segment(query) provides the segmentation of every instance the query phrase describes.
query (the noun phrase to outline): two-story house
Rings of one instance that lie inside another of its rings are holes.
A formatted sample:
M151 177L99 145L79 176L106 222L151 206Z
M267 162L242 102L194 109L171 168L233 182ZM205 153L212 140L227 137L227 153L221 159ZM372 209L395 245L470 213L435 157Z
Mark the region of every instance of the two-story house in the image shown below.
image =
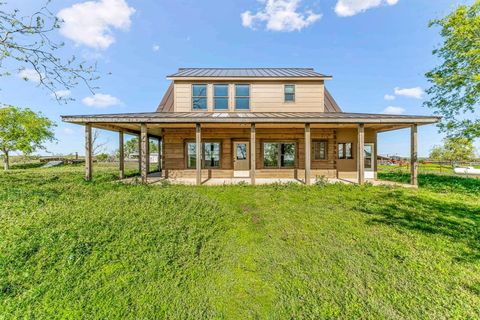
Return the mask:
M172 81L156 112L70 116L63 116L63 121L85 125L86 131L86 179L92 179L92 127L119 131L120 151L122 155L124 133L140 135L140 166L142 181L147 182L149 170L148 139L157 139L161 147L162 176L168 179L188 178L196 179L197 185L210 178L246 178L253 184L260 178L284 178L297 179L309 184L318 176L343 179L354 179L361 183L366 179L376 179L377 133L411 127L412 184L416 184L417 126L438 122L439 118L428 116L414 116L343 112L325 87L325 82L333 77L316 72L310 68L182 68L166 78ZM124 176L123 155L120 161L120 178Z

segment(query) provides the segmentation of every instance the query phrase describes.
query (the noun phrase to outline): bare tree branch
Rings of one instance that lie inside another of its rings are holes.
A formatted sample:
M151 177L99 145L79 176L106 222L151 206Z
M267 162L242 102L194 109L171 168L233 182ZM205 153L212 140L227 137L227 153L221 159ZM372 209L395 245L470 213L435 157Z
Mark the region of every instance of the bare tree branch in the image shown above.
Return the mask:
M61 89L69 90L82 83L93 93L97 88L91 84L98 79L97 64L90 65L83 61L78 62L75 55L68 59L60 59L57 54L65 43L57 43L51 40L52 32L60 28L62 21L47 8L51 0L49 0L39 10L29 16L20 16L20 12L16 9L9 13L1 9L6 3L0 1L0 76L7 76L31 68L37 74L39 86L47 89L60 102L67 102L73 99L69 97L60 96L56 93ZM13 61L15 65L14 69L10 70L4 67L7 60Z

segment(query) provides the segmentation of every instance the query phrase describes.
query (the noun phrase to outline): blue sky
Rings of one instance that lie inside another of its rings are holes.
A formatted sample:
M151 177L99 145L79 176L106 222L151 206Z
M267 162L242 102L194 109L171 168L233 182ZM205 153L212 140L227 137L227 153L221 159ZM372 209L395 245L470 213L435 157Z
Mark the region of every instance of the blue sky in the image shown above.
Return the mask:
M425 98L421 91L429 86L423 75L438 62L430 53L439 42L438 29L427 28L430 19L447 15L456 5L473 1L439 0L278 0L207 1L183 0L167 1L125 0L65 1L54 0L49 9L61 15L68 24L53 36L59 41L65 41L66 46L62 52L65 57L74 54L91 62L97 61L101 79L94 84L100 87L94 97L85 87L79 86L69 93L76 100L65 105L58 104L47 91L38 87L34 80L26 82L16 75L1 78L0 102L40 111L57 122L56 136L59 142L48 145L48 151L54 153L84 153L83 127L62 123L59 115L154 111L169 83L164 77L182 67L313 67L320 72L334 76L326 85L344 111L375 113L390 112L427 115L433 112L421 106ZM379 134L379 153L409 155L409 139L408 130ZM442 136L434 125L419 128L419 156L427 155L432 146L441 142ZM38 0L16 0L9 3L26 12L38 7ZM108 150L117 149L117 135L102 131L102 140L108 140Z

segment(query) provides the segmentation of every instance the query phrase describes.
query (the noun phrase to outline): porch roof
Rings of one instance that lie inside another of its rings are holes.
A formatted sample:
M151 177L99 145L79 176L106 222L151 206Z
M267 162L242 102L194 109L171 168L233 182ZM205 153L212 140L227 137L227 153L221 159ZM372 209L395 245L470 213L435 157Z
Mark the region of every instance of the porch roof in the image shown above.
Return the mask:
M307 123L330 124L353 124L357 123L372 124L430 124L438 122L441 118L435 116L401 115L375 114L365 113L325 112L271 112L267 113L261 112L149 112L145 113L100 114L92 115L68 115L62 116L62 120L66 122L79 124L90 123L189 123Z

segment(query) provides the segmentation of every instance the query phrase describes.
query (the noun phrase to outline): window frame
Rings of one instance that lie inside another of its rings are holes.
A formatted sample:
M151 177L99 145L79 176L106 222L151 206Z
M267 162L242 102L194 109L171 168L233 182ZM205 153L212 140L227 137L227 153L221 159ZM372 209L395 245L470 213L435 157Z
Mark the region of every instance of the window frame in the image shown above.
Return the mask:
M312 149L313 154L312 159L315 161L324 161L328 160L328 142L327 140L323 140L319 139L321 140L312 140L313 150ZM323 143L325 144L324 157L325 158L321 158L317 159L316 156L316 144L319 143Z
M247 111L251 110L251 84L247 83L235 83L234 86L234 108L237 112L237 110L242 111ZM237 98L248 98L248 108L246 109L241 109L237 108ZM248 96L238 96L236 90L237 86L248 86Z
M222 167L222 152L223 148L222 141L218 140L202 140L201 145L202 143L201 152L202 152L201 157L201 169L221 169ZM219 163L218 167L209 167L211 166L206 167L205 164L205 144L207 143L218 143L219 145ZM189 167L188 148L188 144L196 144L196 140L186 140L184 143L185 168L188 169L196 170L196 161L194 167Z
M337 158L340 159L345 160L349 160L354 159L354 157L353 146L354 146L353 142L343 142L341 143L337 143ZM347 151L346 153L347 148L346 148L350 143L350 157L347 156ZM339 150L340 145L344 146L343 147L343 154L341 157Z
M273 140L264 140L261 141L261 145L262 167L265 169L293 169L297 168L297 163L298 163L297 159L298 155L298 142L293 140L281 140L277 141ZM281 150L281 145L284 144L293 144L295 153L294 154L294 162L292 166L281 166L281 157L282 155ZM277 144L278 148L277 155L277 161L278 165L276 166L265 166L265 144L268 144L266 143L273 144Z
M212 85L213 93L213 110L226 110L226 111L230 110L230 84L226 83L215 83ZM227 88L227 96L216 96L215 93L215 86L226 86ZM216 106L216 98L226 98L227 102L227 108L223 109L217 109Z
M195 83L191 84L191 107L192 111L207 111L208 109L208 84L206 83ZM196 85L201 86L199 85L204 85L205 87L205 96L194 96L194 86L198 86ZM205 99L205 109L195 109L194 106L194 100L199 98L204 99Z
M295 103L296 99L296 85L294 84L284 84L284 103ZM293 93L287 93L286 90L287 86L292 86L293 88ZM293 100L287 100L286 98L288 94L294 95L293 96Z

